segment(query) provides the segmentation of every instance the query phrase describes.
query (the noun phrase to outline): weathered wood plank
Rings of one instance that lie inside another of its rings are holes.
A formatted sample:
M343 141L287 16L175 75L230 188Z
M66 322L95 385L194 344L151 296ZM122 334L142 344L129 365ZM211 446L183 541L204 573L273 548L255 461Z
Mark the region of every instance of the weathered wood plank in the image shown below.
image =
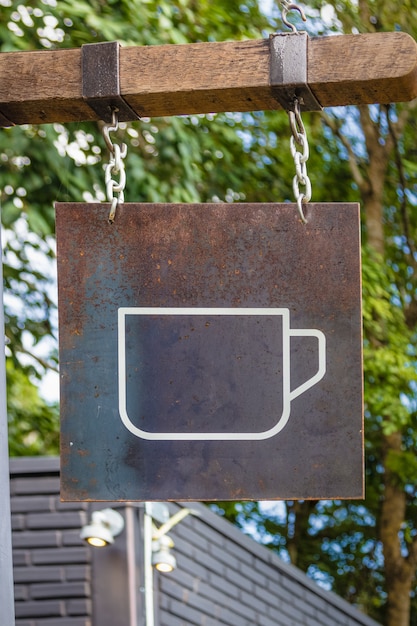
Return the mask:
M272 110L281 108L275 97L270 84L270 44L268 39L251 41L127 47L120 50L120 75L121 93L130 106L140 115L152 117L187 114L228 111ZM324 107L350 104L386 103L412 100L417 94L417 43L405 33L379 33L313 38L308 41L308 82L316 97ZM63 122L95 120L97 116L82 98L81 61L81 49L1 53L0 58L0 122L5 118L17 124Z
M277 101L273 96L269 82L269 40L250 41L170 46L149 46L140 49L139 56L136 48L126 48L121 50L121 90L129 105L143 115L154 116L166 115L168 111L175 115L224 111L243 111L281 108Z
M400 102L410 101L417 96L417 44L408 34L398 32L386 33L351 35L315 38L311 40L308 55L308 81L311 88L323 106Z
M65 50L0 53L0 110L5 117L17 124L33 123L38 124L57 122L64 122L92 120L96 119L95 114L82 98L81 63L81 49Z

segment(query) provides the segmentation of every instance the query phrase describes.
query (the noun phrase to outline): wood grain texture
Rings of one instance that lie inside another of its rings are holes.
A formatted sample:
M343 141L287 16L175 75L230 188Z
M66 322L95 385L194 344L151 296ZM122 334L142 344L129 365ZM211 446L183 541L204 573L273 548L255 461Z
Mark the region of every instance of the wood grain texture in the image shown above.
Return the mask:
M121 50L121 90L128 103L142 115L153 116L166 115L168 110L172 115L216 112L223 111L243 111L281 108L272 94L269 82L269 40L182 45L174 46L152 46L140 48L126 48Z
M95 114L82 98L81 63L81 49L23 52L12 52L0 54L0 110L5 117L17 124L33 123L38 124L57 122L83 121L96 119Z
M402 102L410 101L417 96L417 43L406 33L392 33L383 33L314 38L309 41L308 60L308 83L323 106L331 106L379 103Z
M268 39L250 41L131 47L122 48L120 52L120 77L121 93L126 101L139 115L152 117L228 111L273 110L281 108L274 95L279 88L270 86L270 44ZM370 34L313 38L308 41L308 82L317 99L325 107L352 104L386 103L412 100L417 94L417 43L406 33L378 33ZM0 123L9 120L16 124L64 122L96 120L97 116L82 98L81 49L1 53L0 58Z

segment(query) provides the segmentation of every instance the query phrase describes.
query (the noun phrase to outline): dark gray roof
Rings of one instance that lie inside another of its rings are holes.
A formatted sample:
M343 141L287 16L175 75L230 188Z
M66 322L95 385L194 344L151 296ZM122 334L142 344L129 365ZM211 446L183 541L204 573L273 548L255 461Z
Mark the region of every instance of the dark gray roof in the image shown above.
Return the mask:
M16 612L16 626L140 626L144 623L143 538L143 506L139 503L128 505L121 503L61 503L59 497L59 460L54 458L11 458L11 495ZM189 516L171 530L178 566L170 575L155 573L156 626L379 626L375 622L335 595L319 587L296 568L288 564L201 504L192 504L198 515ZM115 507L126 517L126 532L119 536L110 548L95 550L86 546L79 538L80 527L88 521L91 509ZM186 505L170 503L171 513Z

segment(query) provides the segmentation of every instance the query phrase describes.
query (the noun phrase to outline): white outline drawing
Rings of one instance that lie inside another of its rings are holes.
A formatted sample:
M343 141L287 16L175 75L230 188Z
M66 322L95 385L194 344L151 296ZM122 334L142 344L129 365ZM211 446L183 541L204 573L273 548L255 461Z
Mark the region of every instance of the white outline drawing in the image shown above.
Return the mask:
M296 398L319 382L324 377L326 370L326 338L322 331L315 329L290 329L290 312L288 308L199 308L121 307L118 311L118 375L119 397L119 411L122 422L133 435L146 440L164 441L169 440L223 440L227 441L236 440L262 440L270 438L278 434L287 423L290 416L291 402ZM244 432L219 433L215 432L160 432L162 433L145 431L134 425L127 414L126 404L127 396L126 391L127 381L126 376L125 319L126 315L225 315L282 316L283 334L283 407L281 416L273 427L265 431L252 433ZM318 370L310 379L291 391L290 382L290 337L316 337L318 341Z

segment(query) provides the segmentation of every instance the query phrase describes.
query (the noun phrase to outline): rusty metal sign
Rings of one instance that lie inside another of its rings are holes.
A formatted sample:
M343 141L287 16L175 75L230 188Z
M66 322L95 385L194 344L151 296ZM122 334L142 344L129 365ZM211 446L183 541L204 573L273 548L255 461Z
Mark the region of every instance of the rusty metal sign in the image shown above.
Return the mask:
M355 204L308 204L306 225L300 222L295 204L124 204L119 207L115 224L108 225L109 204L61 204L56 205L57 226L61 397L61 490L63 500L154 500L322 499L363 497L363 409L359 206Z

